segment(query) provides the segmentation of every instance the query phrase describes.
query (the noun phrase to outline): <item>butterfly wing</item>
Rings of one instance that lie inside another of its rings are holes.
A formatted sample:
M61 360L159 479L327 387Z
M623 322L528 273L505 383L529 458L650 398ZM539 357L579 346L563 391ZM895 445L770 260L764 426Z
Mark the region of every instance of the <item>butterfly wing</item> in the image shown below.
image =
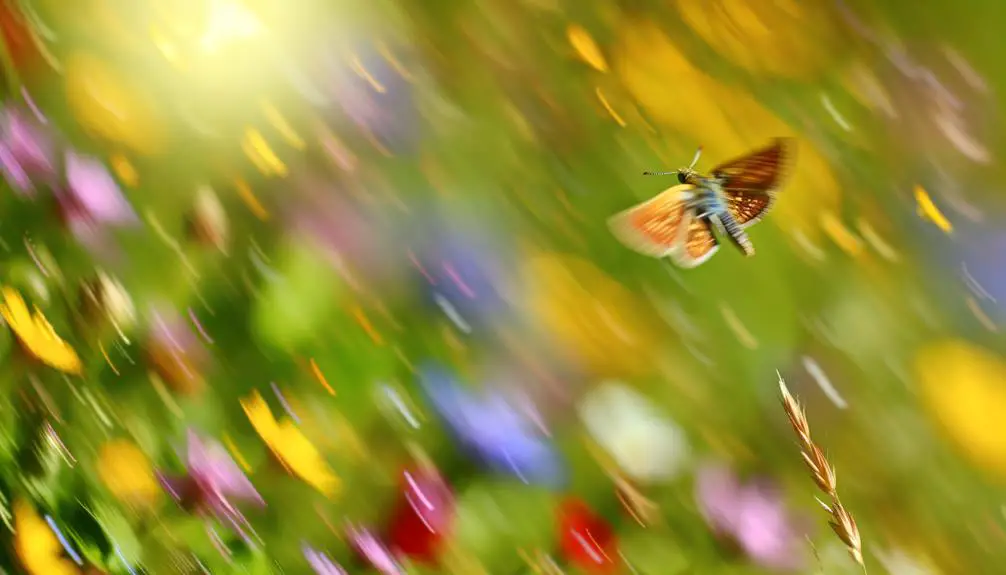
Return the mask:
M742 228L748 227L760 221L775 203L775 191L761 192L754 192L729 188L724 190L726 197L726 205L727 209Z
M608 222L608 226L617 239L627 247L643 255L660 258L668 256L679 249L682 236L682 226L693 186L689 185L679 185L669 188L653 198L630 208L611 217Z
M779 138L768 146L742 157L727 162L713 169L711 174L722 181L721 185L727 200L727 207L737 222L743 227L747 227L759 221L773 205L776 191L783 179L785 168L792 154L793 144L791 139Z
M694 268L705 262L714 255L719 248L719 243L714 234L711 223L707 220L699 217L694 209L690 208L686 211L682 224L682 230L681 249L668 254L679 267L688 268Z

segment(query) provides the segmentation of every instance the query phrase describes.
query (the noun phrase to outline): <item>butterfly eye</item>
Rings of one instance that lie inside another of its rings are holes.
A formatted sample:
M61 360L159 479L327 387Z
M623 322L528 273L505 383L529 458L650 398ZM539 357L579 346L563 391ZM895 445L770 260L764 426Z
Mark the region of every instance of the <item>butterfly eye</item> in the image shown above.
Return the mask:
M689 175L687 171L679 171L677 175L677 180L678 178L679 183L683 184L687 183L688 175Z

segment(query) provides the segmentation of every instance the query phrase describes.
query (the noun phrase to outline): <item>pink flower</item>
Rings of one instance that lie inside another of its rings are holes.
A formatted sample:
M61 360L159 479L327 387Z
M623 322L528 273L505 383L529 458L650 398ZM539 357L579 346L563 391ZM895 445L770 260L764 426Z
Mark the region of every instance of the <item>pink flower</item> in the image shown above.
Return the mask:
M240 501L250 501L263 506L264 501L249 480L223 446L215 441L204 441L191 429L188 433L187 474L177 478L160 477L165 489L184 507L208 513L226 522L247 540L250 527L248 522L234 504Z
M67 189L60 197L70 218L84 219L95 224L122 225L132 223L137 219L135 213L112 175L104 165L98 160L67 151L65 162Z
M339 566L329 557L324 553L315 550L306 544L302 544L302 551L308 563L317 575L347 575L347 572Z
M734 543L754 562L766 568L790 571L800 570L803 564L802 534L797 521L788 513L776 488L765 480L755 480L743 484L727 467L710 464L698 472L696 491L697 502L707 522L716 534Z
M0 113L0 170L14 190L23 195L33 195L36 181L45 180L52 184L57 172L55 154L55 146L50 134L39 120L32 116L26 109L8 107Z
M386 546L369 530L350 526L347 531L353 546L372 567L382 575L404 575L404 572Z

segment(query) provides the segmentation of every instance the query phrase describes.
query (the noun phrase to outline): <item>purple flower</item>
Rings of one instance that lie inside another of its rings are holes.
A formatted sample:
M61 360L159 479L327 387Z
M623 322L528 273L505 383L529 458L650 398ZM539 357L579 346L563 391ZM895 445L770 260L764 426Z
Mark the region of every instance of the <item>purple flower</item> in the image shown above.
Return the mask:
M427 367L421 372L422 384L436 411L462 443L495 470L513 475L527 483L536 483L559 487L564 481L563 469L557 452L527 411L495 388L478 394L466 389L441 368Z
M347 533L354 548L373 568L383 575L403 575L404 572L386 546L369 530L352 526L347 528Z
M20 108L8 107L0 113L0 168L9 184L18 192L24 195L31 195L34 191L34 185L37 180L47 180L51 183L56 174L55 147L50 135L40 121L32 116L28 111Z
M701 511L714 532L736 544L754 562L764 567L781 570L799 570L803 564L801 530L785 508L778 491L766 481L760 480L743 483L725 466L712 465L704 467L697 476L696 496Z
M339 566L329 557L325 554L315 550L306 544L302 544L302 551L307 561L316 574L321 575L347 575L347 572Z
M240 535L248 541L249 523L233 503L237 501L250 501L263 506L264 501L254 487L222 445L215 441L204 441L192 429L188 433L187 464L188 473L181 477L172 478L162 476L161 481L167 491L185 507L210 514L228 523Z
M136 215L113 177L104 164L98 160L67 151L65 162L67 189L61 198L66 205L69 218L86 220L94 224L121 225L129 224L136 221Z
M492 325L508 319L513 310L505 297L507 282L512 271L510 259L499 237L489 229L492 224L481 222L481 229L466 229L443 217L433 217L426 220L420 220L421 224L416 233L422 240L412 242L418 246L414 253L410 247L411 259L429 301L444 314L464 333L475 335L487 333Z

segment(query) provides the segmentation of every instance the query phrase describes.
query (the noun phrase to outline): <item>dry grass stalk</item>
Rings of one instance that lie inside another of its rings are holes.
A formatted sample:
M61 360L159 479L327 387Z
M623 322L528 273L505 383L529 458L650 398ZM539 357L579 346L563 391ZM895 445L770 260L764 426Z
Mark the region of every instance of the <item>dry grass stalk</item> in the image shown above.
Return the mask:
M820 448L812 441L809 425L803 408L791 394L780 374L779 382L783 405L789 420L798 438L801 449L801 454L816 484L827 500L818 499L819 504L831 515L830 527L845 545L852 558L866 571L863 555L861 538L856 522L840 501L837 489L837 479L835 471Z

